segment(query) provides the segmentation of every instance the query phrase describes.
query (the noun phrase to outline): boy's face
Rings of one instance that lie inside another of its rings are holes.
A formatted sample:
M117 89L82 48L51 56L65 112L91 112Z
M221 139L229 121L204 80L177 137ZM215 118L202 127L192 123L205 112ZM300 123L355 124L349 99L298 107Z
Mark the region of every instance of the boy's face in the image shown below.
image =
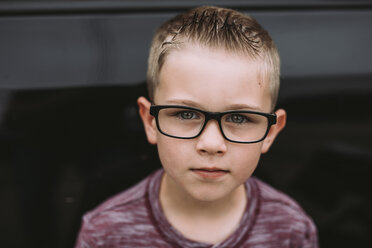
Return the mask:
M261 72L262 64L245 56L229 53L221 49L210 49L195 45L191 45L178 51L172 51L166 59L159 76L159 84L154 93L154 105L179 105L192 107L213 112L220 112L232 110L251 110L269 113L271 102L268 82ZM278 133L285 125L285 112L281 110L277 111L278 119L278 124L273 126L265 140L259 143L247 144L232 143L224 139L219 128L217 121L211 119L199 137L192 139L178 139L165 136L157 130L154 118L148 114L150 103L144 98L139 98L140 113L143 120L149 142L157 145L161 162L171 183L180 190L197 200L208 201L223 199L240 187L251 176L257 165L261 154L267 151Z

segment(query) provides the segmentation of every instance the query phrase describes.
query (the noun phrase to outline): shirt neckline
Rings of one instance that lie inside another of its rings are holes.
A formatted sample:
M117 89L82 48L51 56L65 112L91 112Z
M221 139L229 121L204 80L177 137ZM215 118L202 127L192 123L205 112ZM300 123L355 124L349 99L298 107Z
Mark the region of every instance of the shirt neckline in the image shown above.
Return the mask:
M250 178L245 182L246 194L248 200L246 208L238 227L230 236L220 243L214 244L205 243L191 240L183 236L180 232L173 228L166 218L161 208L159 199L160 185L164 170L159 168L151 177L147 186L147 207L154 225L160 233L172 247L199 248L208 248L237 247L248 238L250 231L254 225L259 207L258 194L258 188L254 178Z

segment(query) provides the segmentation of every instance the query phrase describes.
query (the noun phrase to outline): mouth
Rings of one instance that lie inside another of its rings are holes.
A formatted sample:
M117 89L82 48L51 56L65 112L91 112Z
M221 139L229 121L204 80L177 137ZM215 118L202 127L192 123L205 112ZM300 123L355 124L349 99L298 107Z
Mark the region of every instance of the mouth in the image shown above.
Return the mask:
M214 179L219 178L230 173L229 170L224 170L219 168L213 167L209 168L201 168L191 169L192 172L203 178L210 179Z

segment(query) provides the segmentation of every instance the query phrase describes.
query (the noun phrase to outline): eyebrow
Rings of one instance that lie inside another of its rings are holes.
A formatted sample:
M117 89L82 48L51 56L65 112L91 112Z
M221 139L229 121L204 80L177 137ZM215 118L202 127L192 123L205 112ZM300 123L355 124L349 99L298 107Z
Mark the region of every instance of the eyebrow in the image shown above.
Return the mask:
M263 111L260 107L252 105L244 104L230 104L232 105L228 105L227 109L230 110L248 110L246 109L250 110L259 111L263 112Z
M232 104L226 106L223 111L236 110L249 110L263 112L263 111L260 107L252 105L244 104ZM181 105L192 107L200 109L204 109L204 107L196 102L192 101L193 100L179 99L172 99L167 101L166 100L166 104L170 104Z

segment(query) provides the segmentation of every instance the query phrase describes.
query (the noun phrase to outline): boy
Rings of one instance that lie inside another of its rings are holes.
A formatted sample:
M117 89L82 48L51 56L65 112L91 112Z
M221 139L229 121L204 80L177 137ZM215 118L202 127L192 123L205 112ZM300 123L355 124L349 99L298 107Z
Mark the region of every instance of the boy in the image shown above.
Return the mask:
M279 57L275 46L268 33L253 19L233 10L214 7L200 7L177 16L164 24L157 30L151 46L147 78L150 101L141 96L137 101L149 143L156 144L163 169L157 171L135 186L115 196L84 216L76 247L317 247L316 229L312 221L292 199L251 176L257 165L261 154L267 152L277 135L285 127L286 113L281 109L274 111L279 85Z

